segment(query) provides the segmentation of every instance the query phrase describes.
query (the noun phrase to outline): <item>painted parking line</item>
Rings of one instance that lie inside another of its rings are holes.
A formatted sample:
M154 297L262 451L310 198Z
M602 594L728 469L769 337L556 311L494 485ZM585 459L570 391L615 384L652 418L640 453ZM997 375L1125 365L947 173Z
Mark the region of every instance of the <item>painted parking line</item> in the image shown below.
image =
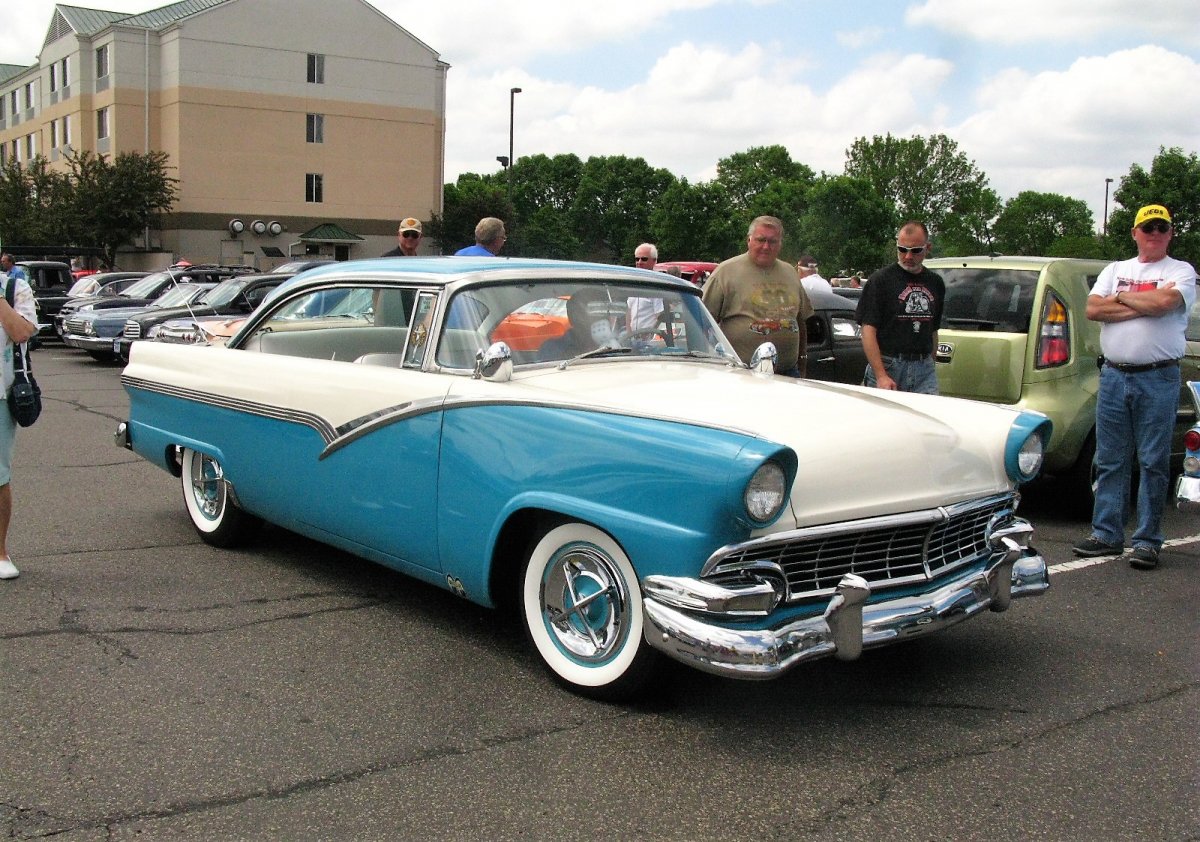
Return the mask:
M1118 554L1079 559L1052 565L1048 568L1051 574L1057 574L1077 570L1110 562L1122 558L1124 553ZM1168 548L1200 542L1200 534L1164 541L1163 548Z

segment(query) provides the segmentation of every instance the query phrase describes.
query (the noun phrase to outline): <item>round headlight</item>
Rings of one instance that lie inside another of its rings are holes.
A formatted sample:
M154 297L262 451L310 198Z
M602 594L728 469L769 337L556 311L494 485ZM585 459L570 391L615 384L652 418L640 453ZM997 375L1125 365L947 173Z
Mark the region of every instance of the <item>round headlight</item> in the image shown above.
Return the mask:
M1042 435L1038 432L1028 437L1019 450L1017 460L1020 473L1026 477L1035 477L1041 469L1044 453L1044 445Z
M161 330L161 325L153 325L147 330L146 338L151 339L155 339L159 334Z
M778 514L786 499L786 476L784 471L776 462L765 462L755 473L747 485L743 497L744 506L750 518L757 522L766 522L771 520Z

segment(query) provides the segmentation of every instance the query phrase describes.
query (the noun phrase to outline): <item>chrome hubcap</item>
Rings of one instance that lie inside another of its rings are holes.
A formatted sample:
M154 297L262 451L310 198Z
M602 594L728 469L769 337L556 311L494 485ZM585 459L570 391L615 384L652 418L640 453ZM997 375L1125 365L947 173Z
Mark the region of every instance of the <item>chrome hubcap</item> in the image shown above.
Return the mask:
M629 619L629 601L623 580L613 562L605 555L589 544L564 547L547 566L543 579L541 594L544 623L559 647L585 662L603 662L619 649L628 633Z

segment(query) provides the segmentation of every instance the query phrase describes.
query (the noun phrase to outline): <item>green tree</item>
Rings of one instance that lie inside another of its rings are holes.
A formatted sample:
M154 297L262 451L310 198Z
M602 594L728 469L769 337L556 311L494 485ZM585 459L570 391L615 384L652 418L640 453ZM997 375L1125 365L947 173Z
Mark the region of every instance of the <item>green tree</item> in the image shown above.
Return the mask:
M966 186L958 198L951 214L942 221L936 240L934 253L938 256L956 256L986 254L993 251L995 242L993 226L1002 209L1002 203L998 194L987 185Z
M799 186L802 192L812 185L815 180L815 173L804 164L793 161L787 149L780 144L751 148L718 161L716 181L726 189L732 211L747 213L747 226L750 219L763 214L780 216L779 208L768 210L772 203L758 201L759 195L778 183L794 184Z
M1160 148L1148 171L1134 163L1114 192L1114 199L1120 205L1109 217L1107 231L1114 251L1119 257L1131 254L1133 246L1129 238L1135 213L1141 207L1148 204L1162 204L1171 212L1174 233L1169 253L1178 259L1187 261L1195 267L1200 266L1200 160L1195 152L1186 155L1179 147Z
M676 179L668 170L651 167L644 159L622 156L590 157L583 166L578 190L570 210L571 224L587 258L607 263L624 262L632 253L634 248L650 236L650 214L668 188Z
M650 218L650 237L658 247L661 260L701 260L720 261L737 253L744 238L745 226L732 218L729 197L724 185L716 181L691 185L686 179L680 179L664 192L652 210Z
M507 186L502 178L472 173L462 173L455 183L444 185L442 215L434 214L429 225L429 235L437 241L443 254L452 254L460 248L474 244L474 229L481 218L492 216L506 220L506 230L511 238L519 226L515 225L512 205L507 197ZM510 248L507 253L514 254Z
M997 246L1002 253L1021 255L1048 255L1057 240L1065 238L1090 238L1094 229L1093 217L1085 202L1057 194L1032 191L1023 191L1006 203L995 224Z
M894 207L876 192L869 181L851 177L826 175L817 181L808 193L808 208L801 218L796 238L786 235L784 239L794 239L802 249L814 255L825 269L823 273L827 278L841 269L871 272L896 256L892 250L897 221Z
M76 245L103 248L108 265L115 265L118 249L133 242L154 220L156 214L169 211L176 197L178 180L168 175L168 155L163 152L137 153L120 153L114 158L85 151L67 157L73 184L73 201L69 204Z
M927 138L919 136L903 139L887 135L856 139L846 153L845 175L867 180L878 194L895 207L900 220L917 219L925 222L935 238L939 237L955 207L962 204L987 185L987 179L948 136L937 134Z

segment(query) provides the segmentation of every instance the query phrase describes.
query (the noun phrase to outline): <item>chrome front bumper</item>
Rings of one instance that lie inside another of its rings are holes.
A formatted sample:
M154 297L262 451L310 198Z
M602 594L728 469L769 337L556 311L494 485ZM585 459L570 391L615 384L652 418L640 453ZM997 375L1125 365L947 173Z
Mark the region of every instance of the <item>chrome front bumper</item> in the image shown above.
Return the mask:
M119 337L112 337L84 336L73 334L63 334L62 339L63 343L69 347L85 350L102 351L107 351L112 352L114 340Z
M1011 599L1039 595L1049 588L1049 576L1045 560L1033 549L1007 542L1006 550L993 555L986 570L963 573L930 592L865 605L871 589L867 581L850 573L842 578L823 615L794 621L776 628L744 630L714 624L700 614L677 609L654 595L653 581L643 592L644 636L650 645L689 666L728 677L747 679L772 679L803 662L831 655L847 661L858 658L862 650L932 633L968 618L985 609L1005 611Z
M1179 510L1191 512L1200 511L1200 477L1192 477L1184 475L1179 477L1176 486L1176 505Z

